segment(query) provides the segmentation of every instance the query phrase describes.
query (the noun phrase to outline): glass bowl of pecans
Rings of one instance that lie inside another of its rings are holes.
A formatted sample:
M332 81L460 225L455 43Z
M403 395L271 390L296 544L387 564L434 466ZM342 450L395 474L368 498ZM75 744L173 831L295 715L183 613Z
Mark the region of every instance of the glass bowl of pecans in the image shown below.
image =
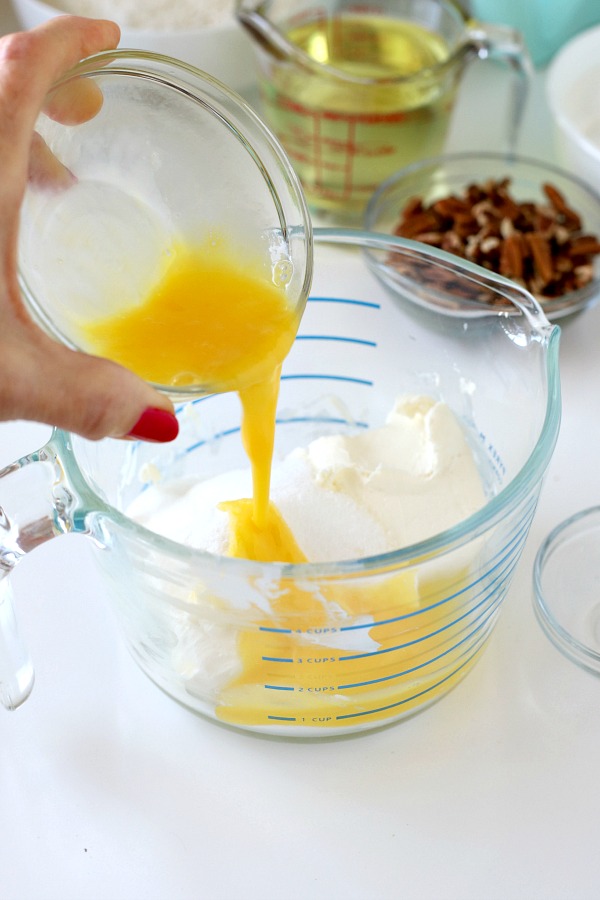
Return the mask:
M538 300L548 319L553 320L578 312L600 299L600 196L587 183L551 164L519 156L480 152L447 155L420 161L403 169L383 183L371 199L366 212L365 227L371 231L393 234L441 249L474 267L474 274L482 267L524 287ZM503 307L503 299L498 289L488 291L478 280L458 279L450 261L446 272L429 268L416 258L415 263L376 260L373 255L371 265L387 286L420 305L460 317L482 316ZM513 308L507 296L506 310Z

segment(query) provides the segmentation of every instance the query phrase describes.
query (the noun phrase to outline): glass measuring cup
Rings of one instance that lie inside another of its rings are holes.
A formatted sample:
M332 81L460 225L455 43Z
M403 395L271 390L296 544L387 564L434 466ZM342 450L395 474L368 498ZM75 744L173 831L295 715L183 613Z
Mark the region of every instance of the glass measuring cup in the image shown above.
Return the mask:
M262 564L198 551L150 532L128 516L128 508L159 478L166 484L188 476L212 477L246 464L239 434L239 409L233 394L208 395L180 408L180 434L174 445L158 446L108 440L96 443L56 431L47 444L1 471L0 570L6 577L40 543L69 531L89 536L108 596L133 657L153 681L188 707L215 720L259 732L296 737L317 737L361 731L399 719L439 699L472 669L492 631L526 538L559 426L558 327L550 327L534 300L521 289L444 253L397 238L352 231L316 229L314 284L297 339L284 367L277 419L276 459L322 434L357 434L382 422L399 393L426 394L447 402L463 426L482 472L488 502L477 513L428 539L396 551L372 557L296 565ZM484 286L514 305L510 311L462 321L417 306L407 280L405 297L388 292L374 265L388 261L391 252L408 263L421 262ZM17 707L31 689L32 669L14 624L9 577L2 578L0 610L0 698L6 707ZM290 595L303 602L299 610L285 607Z
M222 254L231 270L252 272L256 282L278 288L284 304L294 313L297 328L312 278L312 227L301 188L281 147L250 107L235 93L211 77L181 62L151 53L125 50L103 53L81 63L56 83L36 124L27 191L22 209L19 248L19 277L24 300L35 320L53 337L70 347L109 356L93 343L89 326L98 321L127 316L142 306L173 260L190 248L201 263ZM207 301L216 291L215 279L207 276L175 325L157 325L146 355L177 360L198 341L197 360L206 359ZM177 399L242 386L248 373L240 362L237 384L190 366L159 380L151 375L146 378ZM249 322L257 328L252 338L259 343L261 322Z
M461 77L468 62L475 58L502 60L516 73L506 128L507 149L513 149L526 95L531 63L518 33L510 29L467 22L461 10L449 0L385 0L357 4L350 0L330 0L326 3L238 0L237 16L254 40L265 117L280 139L302 181L309 205L316 210L349 220L359 217L372 193L390 174L416 160L437 155L442 151Z

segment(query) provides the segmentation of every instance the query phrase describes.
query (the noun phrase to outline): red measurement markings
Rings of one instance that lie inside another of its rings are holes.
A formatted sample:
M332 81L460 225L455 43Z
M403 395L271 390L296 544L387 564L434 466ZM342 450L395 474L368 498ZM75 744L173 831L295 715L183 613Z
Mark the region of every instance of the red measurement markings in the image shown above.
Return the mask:
M383 6L372 4L351 4L346 9L346 13L352 13L356 15L362 15L374 17L378 15L384 16L387 13Z
M313 162L315 169L315 189L319 191L322 187L323 175L323 162L321 154L322 143L321 140L321 123L320 116L312 114L312 121L313 149Z
M354 180L355 158L378 158L395 154L398 148L392 143L370 144L360 140L360 127L376 125L395 126L411 118L411 113L391 112L386 113L368 112L354 114L312 108L285 96L277 95L269 100L274 106L288 115L285 125L279 129L279 136L292 162L312 168L312 191L323 198L346 200L357 193L369 196L378 185L355 185ZM327 134L325 128L327 122L345 127L345 136L339 137ZM341 176L341 184L336 187L327 183L327 176L335 173ZM326 151L338 157L331 158Z
M353 121L359 124L398 124L414 116L414 113L408 113L400 111L381 113L374 112L352 113L321 109L315 110L282 95L277 95L272 101L275 106L286 112L292 113L305 118L311 118L315 115L319 115L323 120L336 121Z
M342 198L346 199L350 197L352 193L353 183L354 159L356 155L357 149L355 141L356 128L356 124L351 118L347 125L347 139L345 148L344 185L342 192Z
M309 9L298 13L290 17L285 28L286 33L294 28L307 22L311 23L315 21L326 23L329 18L329 13L325 6L313 6Z
M340 199L340 190L335 188L324 186L318 190L311 188L310 193L324 200L328 200L335 201ZM380 182L369 184L364 184L354 189L353 195L353 199L360 197L369 198L380 185Z

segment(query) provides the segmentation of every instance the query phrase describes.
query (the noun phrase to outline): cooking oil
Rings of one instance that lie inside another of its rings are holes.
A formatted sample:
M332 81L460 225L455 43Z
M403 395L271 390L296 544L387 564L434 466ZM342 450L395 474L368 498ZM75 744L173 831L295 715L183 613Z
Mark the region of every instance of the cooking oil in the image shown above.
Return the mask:
M352 14L313 19L287 30L287 38L321 66L316 71L286 62L272 61L263 88L266 115L283 144L304 186L309 204L321 210L344 208L349 214L360 212L371 194L385 177L412 161L441 152L449 122L458 77L457 66L441 66L451 55L446 39L414 22L380 16Z

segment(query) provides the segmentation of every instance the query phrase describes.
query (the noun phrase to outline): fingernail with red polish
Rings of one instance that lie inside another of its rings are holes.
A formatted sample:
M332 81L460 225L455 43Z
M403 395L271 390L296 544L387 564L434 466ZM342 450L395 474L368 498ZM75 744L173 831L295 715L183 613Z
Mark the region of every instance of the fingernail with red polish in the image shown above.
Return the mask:
M160 443L172 441L176 438L179 431L179 424L177 418L171 412L157 408L147 408L143 413L137 422L128 434L127 437Z

